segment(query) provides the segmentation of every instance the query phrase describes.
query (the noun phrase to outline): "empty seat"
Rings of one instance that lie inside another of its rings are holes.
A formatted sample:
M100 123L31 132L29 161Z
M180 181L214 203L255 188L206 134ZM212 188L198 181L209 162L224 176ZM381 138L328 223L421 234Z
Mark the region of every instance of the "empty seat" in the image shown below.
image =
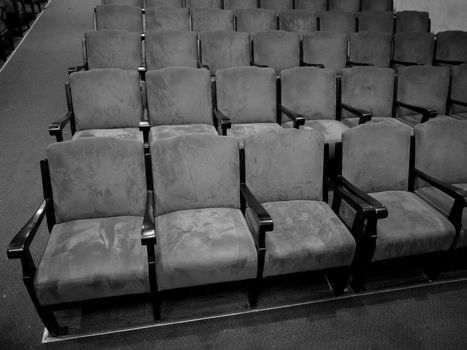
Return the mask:
M364 11L393 11L393 0L362 0L361 3L361 10Z
M301 34L309 32L317 31L317 16L314 12L307 10L284 10L279 12L279 29L282 30L292 32L296 32Z
M191 11L192 25L193 31L199 32L214 31L219 31L234 30L234 17L233 10L226 10L210 8L204 8L202 9L194 9Z
M391 62L392 42L392 33L378 32L363 32L352 33L350 36L349 65L373 65L381 67L389 67Z
M95 7L95 12L96 30L102 30L106 29L111 30L124 30L132 32L143 33L143 22L141 8L133 6L121 5L100 5Z
M433 61L435 45L435 39L434 34L425 32L400 32L394 34L394 45L393 62L396 66L401 65L432 65Z
M183 31L190 31L190 26L189 13L188 9L178 8L147 8L145 14L145 21L146 31L160 30Z
M316 13L327 11L328 7L328 0L295 0L295 8L298 9L304 9L312 11Z
M357 12L360 10L360 0L329 0L329 10L332 11Z
M140 8L144 7L144 1L142 0L102 0L102 4L105 5L126 5L140 7Z
M272 9L278 11L282 10L291 9L293 8L293 0L261 0L259 1L260 5L260 8L268 9Z
M398 11L395 15L395 32L407 32L411 31L420 32L430 32L431 23L430 22L429 13L424 11Z
M202 65L207 67L213 75L219 69L227 68L237 66L246 66L250 65L250 39L248 33L228 31L218 31L214 32L206 32L200 33L200 60Z
M251 34L258 32L273 30L277 30L277 14L275 10L269 9L240 9L235 11L236 21L236 30L240 32L247 32Z
M394 33L394 14L391 12L360 12L357 14L358 22L358 31L372 31Z
M257 0L224 0L223 7L225 9L229 9L233 10L240 9L257 8Z
M339 72L346 67L347 61L348 39L348 35L344 33L329 32L319 31L320 32L308 33L303 36L303 60L302 64L309 65L319 66L335 70Z
M186 0L186 8L192 9L201 8L215 8L220 9L222 8L222 4L221 0Z
M183 0L145 0L146 5L146 9L151 8L171 8L169 7L178 8L182 8L183 6Z
M145 39L145 44L146 64L147 70L153 70L168 67L184 66L193 67L198 67L197 40L197 34L193 32L175 31L147 31Z
M459 119L467 120L467 63L459 65L451 67L452 77L450 95L448 102L448 114L453 116Z
M327 11L320 14L320 31L329 31L336 32L351 33L356 31L356 19L354 13L346 12L331 11Z
M458 64L467 62L467 31L446 31L442 32L438 32L436 35L436 48L435 59L436 63L441 64Z
M300 37L298 33L279 31L270 31L266 32L258 32L253 35L253 65L266 66L273 68L277 73L282 69L299 66L300 64Z

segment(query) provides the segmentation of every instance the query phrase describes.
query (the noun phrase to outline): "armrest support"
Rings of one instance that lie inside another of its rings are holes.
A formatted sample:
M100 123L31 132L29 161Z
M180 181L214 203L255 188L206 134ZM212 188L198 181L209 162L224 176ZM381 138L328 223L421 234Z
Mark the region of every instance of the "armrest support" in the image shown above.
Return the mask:
M57 121L50 124L49 127L49 134L56 137L57 142L59 142L63 141L63 130L66 124L71 120L73 113L74 112L68 111L61 119Z
M450 104L454 104L459 105L465 107L467 107L467 101L461 101L453 99L450 98L448 101Z
M277 104L278 109L290 119L293 121L293 127L297 129L299 129L300 126L305 124L305 117L302 115L293 111L292 111L280 104Z
M154 218L154 194L152 190L147 190L147 199L141 233L141 237L142 245L154 245L157 243L156 240L155 223Z
M341 105L343 109L344 109L350 112L359 117L359 124L362 124L371 120L372 116L372 114L364 110L350 106L346 104L342 103Z
M206 70L210 71L210 69L209 65L205 64L202 63L201 60L198 59L198 67L201 68L208 69Z
M139 124L139 129L141 132L142 130L144 143L146 148L149 147L149 137L150 127L150 123L147 119L143 119Z
M221 126L222 134L223 136L227 135L227 129L231 128L231 120L220 111L219 111L217 107L215 107L213 108L214 116L220 125Z
M422 123L428 121L428 120L437 116L437 111L418 106L412 105L404 102L398 101L396 101L396 105L398 105L404 108L406 108L416 112L422 114L423 116L421 121Z
M310 67L312 67L325 68L324 64L312 63L306 62L302 60L300 63L301 66Z
M86 63L82 65L73 66L68 68L67 70L69 75L76 72L81 71L87 70L88 68L87 63Z

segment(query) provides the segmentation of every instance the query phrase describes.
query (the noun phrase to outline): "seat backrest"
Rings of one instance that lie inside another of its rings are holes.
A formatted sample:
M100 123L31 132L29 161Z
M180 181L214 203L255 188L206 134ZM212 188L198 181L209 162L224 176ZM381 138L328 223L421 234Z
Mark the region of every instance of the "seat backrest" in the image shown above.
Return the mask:
M197 32L214 31L219 31L234 30L234 15L233 10L225 10L213 8L203 8L201 9L192 9L191 11L192 25L193 31Z
M312 11L308 10L284 10L279 12L279 29L282 30L292 32L297 32L301 34L309 32L313 32L317 30L317 14Z
M394 61L411 62L424 65L432 65L433 63L435 43L435 38L433 33L423 32L400 32L394 34Z
M141 38L139 33L116 30L103 30L85 33L86 53L86 59L89 69L102 68L136 69L143 64L142 51L142 45Z
M339 72L346 67L347 59L348 39L348 35L344 33L320 31L316 32L304 34L303 39L303 61L312 64L322 64L327 68L335 70Z
M148 31L145 38L146 58L146 65L148 70L158 69L168 67L186 66L191 67L197 67L198 63L197 48L197 36L195 32L177 31L165 31Z
M295 0L295 9L306 9L312 11L319 14L321 12L327 11L328 9L328 0Z
M143 143L133 140L105 137L98 137L94 138L81 138L76 140L50 144L47 149L47 156L50 172L56 219L57 223L81 219L99 218L115 216L143 216L146 202L146 185Z
M436 33L436 59L442 60L453 61L467 62L467 31L445 31Z
M369 11L367 12L360 12L357 14L358 22L358 31L372 31L394 33L394 14L391 12L383 12Z
M393 0L361 0L361 10L364 11L393 11Z
M171 8L169 7L176 8L182 8L183 6L183 0L145 0L146 5L146 9L151 8Z
M246 138L244 142L245 154L245 178L247 184L257 199L262 203L267 202L299 200L322 200L323 168L324 138L321 134L310 129L300 130L289 128L283 129L271 129Z
M257 0L224 0L223 4L223 8L225 9L229 9L233 10L240 9L257 8Z
M214 8L221 9L222 7L222 1L220 0L186 0L186 8L192 9L199 8Z
M349 60L352 62L362 63L375 65L381 67L389 67L390 65L392 48L392 33L378 32L370 32L362 31L350 34L350 41Z
M450 96L454 100L466 102L467 100L467 63L451 67L452 75L451 89ZM450 110L451 113L462 112L467 112L467 107L465 107L453 104Z
M299 66L300 64L300 37L299 33L280 31L276 31L258 32L253 35L253 58L255 64L264 65L272 68L278 72L282 69Z
M237 66L246 66L250 65L250 41L248 33L229 31L216 31L212 32L202 32L200 35L200 53L202 64L208 65L211 73L213 74L219 69L227 68Z
M329 0L329 10L334 11L354 12L358 12L360 9L360 0Z
M276 82L275 73L272 68L262 68L250 66L252 67L233 67L216 71L216 82L217 106L219 110L232 120L233 123L259 123L276 122Z
M308 119L336 119L336 72L333 70L314 67L294 67L296 68L285 69L281 71L281 104L291 110L300 113ZM288 119L283 117L281 121L287 121Z
M185 67L171 67L152 71L146 72L146 85L148 109L148 115L151 125L155 126L160 125L203 124L212 124L212 104L210 80L210 75L208 70Z
M347 68L342 71L342 84L341 88L342 94L342 103L347 104L353 107L362 109L372 113L374 117L391 117L392 113L394 94L395 74L393 69L367 66L359 66L351 68ZM342 118L355 116L343 110Z
M156 216L182 210L205 208L239 208L239 186L240 182L239 173L239 150L238 141L232 137L201 134L190 134L155 140L151 145L152 168L153 172Z
M76 130L121 128L130 127L138 127L143 113L143 109L140 88L140 82L139 73L135 70L105 69L93 69L95 70L77 72L70 75L70 84Z
M272 9L277 11L281 10L292 9L293 7L293 0L260 0L260 8L268 9Z
M169 30L186 31L190 31L190 26L189 13L188 9L182 8L147 8L145 14L146 31L159 30Z
M415 167L420 170L440 180L451 184L462 183L467 183L467 122L449 117L437 117L425 123L417 124L414 131L415 137Z
M343 149L342 158L342 175L363 191L369 193L392 190L407 191L408 186L410 155L410 141L411 133L410 128L383 120L381 121L372 121L349 129L343 132L342 139L342 145Z
M430 32L430 22L429 13L424 11L398 11L395 16L396 20L395 31L398 32L406 32L410 31L423 32Z
M351 12L335 11L329 11L320 13L320 31L327 31L347 33L351 33L356 31L356 21L355 14Z
M253 34L259 32L277 29L277 14L275 10L269 9L240 9L235 11L236 21L236 30L240 32L248 32L249 34Z
M450 72L449 67L423 66L411 66L407 67L402 67L398 69L398 76L397 97L398 101L405 102L414 105L432 109L441 114L445 114L449 87L449 78ZM403 108L399 108L398 115L412 115L417 113Z
M133 6L123 5L99 5L95 7L96 23L96 30L102 30L106 29L113 30L124 30L132 32L143 33L143 22L141 8Z
M125 5L134 6L142 8L144 4L143 1L144 0L103 0L100 2L104 5L110 5L108 4L115 5Z

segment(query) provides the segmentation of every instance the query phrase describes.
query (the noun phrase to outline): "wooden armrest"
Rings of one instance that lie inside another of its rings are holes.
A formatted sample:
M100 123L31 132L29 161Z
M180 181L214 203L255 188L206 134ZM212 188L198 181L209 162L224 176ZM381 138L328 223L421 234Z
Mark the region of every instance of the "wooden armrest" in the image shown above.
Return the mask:
M63 141L63 130L65 126L71 119L73 115L73 112L69 111L61 118L61 119L55 122L52 122L49 126L48 131L49 129L49 134L56 137L57 142L59 142Z
M220 125L221 125L222 135L227 135L227 129L231 128L231 120L220 111L219 111L217 107L215 107L214 109L213 107L214 116Z
M280 104L277 104L277 106L281 112L285 114L287 117L293 121L293 127L297 129L299 129L300 126L305 124L305 117L302 115L293 111L292 111Z
M359 124L362 124L372 119L372 115L371 113L361 109L345 104L341 103L342 108L346 110L359 117Z
M398 105L404 108L406 108L421 114L423 115L422 118L421 122L423 123L427 121L432 118L436 117L438 113L434 110L419 106L412 105L404 102L398 101L396 101L396 105Z

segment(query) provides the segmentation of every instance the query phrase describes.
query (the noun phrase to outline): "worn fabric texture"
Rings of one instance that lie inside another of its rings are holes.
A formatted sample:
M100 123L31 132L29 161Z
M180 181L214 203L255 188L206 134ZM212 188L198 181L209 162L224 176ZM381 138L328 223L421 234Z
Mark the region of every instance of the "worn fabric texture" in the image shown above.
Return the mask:
M329 10L333 11L337 11L352 12L354 13L359 11L360 7L360 0L329 0Z
M245 154L245 164L246 182L259 201L264 202L295 200L321 200L323 177L323 159L324 145L323 136L317 132L310 130L284 129L280 128L266 131L249 137L244 140Z
M197 35L195 32L179 31L161 31L150 31L146 33L145 43L146 55L146 64L148 70L152 70L170 67L191 67L196 68L198 65L197 40Z
M450 97L458 101L462 101L467 102L467 63L462 64L451 67L451 80L452 78ZM467 119L467 107L456 105L453 104L450 109L449 114L464 114L464 119Z
M217 131L213 125L203 124L187 124L185 125L163 125L155 126L151 127L149 138L149 142L159 139L188 134L205 134L218 135Z
M385 32L390 33L394 33L394 16L393 12L386 12L368 11L360 12L357 14L358 18L358 25L359 31Z
M80 138L87 137L113 137L131 140L136 140L143 143L143 133L137 128L116 128L114 129L89 129L76 132L73 136L73 140Z
M224 0L223 3L223 8L233 10L242 9L257 8L257 1L255 0Z
M394 60L406 62L411 62L424 65L432 65L433 61L435 44L435 37L433 33L421 32L400 32L394 34Z
M343 152L342 161L342 175L365 192L376 192L394 190L406 191L408 187L409 164L410 150L410 131L407 127L383 121L369 122L347 130L342 135Z
M182 8L182 0L145 0L147 10L149 8Z
M467 62L467 31L443 31L436 34L437 41L436 52L436 59L444 60L461 61Z
M393 0L361 0L361 5L362 11L393 11Z
M74 117L76 126L76 130L113 128L127 128L138 127L143 114L143 109L140 88L140 79L139 74L136 70L104 69L93 69L95 70L77 72L70 75L70 85L72 94Z
M272 276L346 266L351 264L355 250L355 242L351 234L337 216L324 201L298 200L294 201L283 201L262 203L271 216L274 223L274 230L266 233L266 248L264 272L265 277ZM247 214L247 221L252 222L253 217L249 208Z
M216 74L217 106L221 112L231 119L232 123L271 123L276 122L276 79L274 70L271 68L252 67L235 67L218 70Z
M400 11L396 13L396 29L395 27L396 32L430 32L430 22L429 13L424 11Z
M232 127L227 130L227 135L235 138L239 140L240 148L243 148L243 139L249 136L254 135L266 130L275 129L279 129L282 127L275 122L270 122L268 123L251 123L241 124L243 123L236 124L232 124Z
M348 126L337 120L321 119L323 120L307 120L305 123L304 128L310 128L322 134L324 138L324 143L334 144L338 142L341 142L342 138L342 133L348 129Z
M371 193L371 196L383 204L387 209L389 214L387 218L378 221L377 226L377 231L376 248L373 261L377 261L394 258L448 250L453 242L455 237L455 230L453 225L448 221L446 217L415 194L407 191L384 191L386 192Z
M162 69L146 72L146 85L148 109L148 115L151 125L207 124L212 124L212 103L210 79L209 71L205 69L200 69L185 67L170 67Z
M189 14L188 9L180 8L147 8L145 14L146 32L156 30L163 30L186 31L190 31L190 27Z
M398 76L397 97L398 101L405 102L412 105L433 109L440 114L444 114L446 110L446 103L448 95L450 70L449 67L425 66L410 66L408 67L402 67L398 69ZM416 112L400 107L397 110L397 116L416 115Z
M312 64L323 64L326 68L334 70L339 73L342 69L346 67L347 59L348 35L344 33L318 31L313 33L308 33L303 36L303 61Z
M326 31L346 33L351 33L356 31L356 23L355 14L351 12L333 11L328 11L320 14L320 31Z
M218 207L239 208L239 154L238 141L231 137L202 134L190 134L155 140L151 144L151 150L155 197L156 201L155 211L157 216L181 210Z
M277 14L275 10L269 9L240 9L235 11L237 27L237 32L247 32L251 35L257 32L267 31L272 30L277 30Z
M184 287L250 279L256 278L257 268L257 255L253 238L242 214L239 209L225 208L206 208L202 209L185 210L157 216L155 220L158 242L157 246L156 267L159 290L164 290Z
M55 225L52 231L45 250L38 267L34 281L35 289L40 304L44 306L68 302L75 302L94 299L144 293L149 293L148 268L146 248L141 245L141 229L143 218L138 216L118 216L106 218L77 220Z
M329 0L295 0L295 9L304 9L312 11L316 13L327 11L328 1Z
M373 122L384 121L387 123L394 124L405 127L409 130L411 135L413 135L413 126L405 123L401 120L398 118L394 118L390 116L386 117L372 117L371 121ZM342 123L346 126L350 128L354 127L359 125L359 121L360 121L358 117L349 117L351 118L346 118L342 120Z
M47 155L50 171L56 219L57 223L80 219L109 217L114 216L143 216L146 202L146 185L143 143L133 140L109 137L88 137L49 145L47 149Z
M277 11L281 10L285 10L292 9L293 7L293 0L261 0L260 3L260 7L266 9L272 9Z
M372 64L379 67L389 67L391 58L392 46L392 33L374 32L370 32L360 31L360 32L350 34L350 49L349 60L353 62Z
M89 69L104 68L136 69L143 64L141 38L139 33L116 30L103 30L85 33L86 51L87 64Z
M298 33L279 31L275 31L259 32L253 35L253 55L255 64L264 65L273 68L276 72L280 72L282 69L300 66L300 37Z
M279 12L279 26L280 30L291 32L296 32L301 34L309 32L313 32L317 30L317 15L315 12L308 10L284 10Z
M201 59L203 64L208 64L211 74L215 74L218 69L228 68L238 66L246 66L250 65L250 39L248 33L229 31L200 32Z
M131 32L143 33L143 22L141 8L133 6L123 5L98 5L95 9L97 30L125 30Z
M233 10L225 10L214 8L203 8L201 9L194 9L191 11L191 15L193 31L199 32L210 31L221 31L234 30L234 17Z
M222 4L221 0L186 0L186 8L192 9L207 8L215 8L220 9L222 8Z
M394 70L387 68L368 66L355 66L357 67L347 68L342 71L342 103L371 112L374 117L390 117L392 114L394 90L395 78ZM355 115L343 109L342 112L342 119L349 117L355 117Z

